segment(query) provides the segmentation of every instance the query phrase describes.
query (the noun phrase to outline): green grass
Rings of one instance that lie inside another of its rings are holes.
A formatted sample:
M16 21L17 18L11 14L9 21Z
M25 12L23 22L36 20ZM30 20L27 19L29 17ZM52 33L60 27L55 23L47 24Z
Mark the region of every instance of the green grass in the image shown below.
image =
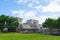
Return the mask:
M60 40L60 36L55 36L49 35L39 34L35 33L27 34L15 33L0 33L0 40Z

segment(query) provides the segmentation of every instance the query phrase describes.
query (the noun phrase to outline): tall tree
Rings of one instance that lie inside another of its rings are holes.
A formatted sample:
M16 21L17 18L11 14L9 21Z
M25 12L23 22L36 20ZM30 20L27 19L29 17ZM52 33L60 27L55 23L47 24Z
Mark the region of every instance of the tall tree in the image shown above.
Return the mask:
M42 23L43 27L51 28L50 29L54 28L54 19L48 18L48 20L47 18L43 24Z
M50 18L48 18L48 20L47 18L43 24L42 23L43 27L46 27L50 29L50 33L52 33L52 29L55 28L54 25L55 20Z
M11 30L12 28L15 29L17 28L19 24L17 18L15 17L11 17L3 15L1 15L0 18L0 29L2 29L6 27L10 28Z
M59 29L60 29L60 17L59 17L56 22L56 28Z

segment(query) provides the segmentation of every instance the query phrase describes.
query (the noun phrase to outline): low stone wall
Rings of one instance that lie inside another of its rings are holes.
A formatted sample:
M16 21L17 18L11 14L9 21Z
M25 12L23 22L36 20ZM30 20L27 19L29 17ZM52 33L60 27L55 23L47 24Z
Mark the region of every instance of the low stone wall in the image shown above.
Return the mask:
M51 32L52 35L60 35L60 29L53 29Z
M40 32L42 34L50 34L50 30L45 29L41 29Z
M21 33L38 33L39 29L23 29L22 28Z
M50 34L54 35L55 34L59 34L60 36L60 30L58 29L51 29L53 30L47 29L42 29L41 28L40 33L45 34Z

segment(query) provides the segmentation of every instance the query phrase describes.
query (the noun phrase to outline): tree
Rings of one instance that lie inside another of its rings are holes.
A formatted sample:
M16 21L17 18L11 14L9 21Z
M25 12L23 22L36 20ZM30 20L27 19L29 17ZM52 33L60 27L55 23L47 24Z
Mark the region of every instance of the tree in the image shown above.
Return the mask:
M54 19L48 18L48 20L47 18L43 24L42 23L43 27L46 27L50 29L54 28Z
M59 29L60 29L60 17L59 17L56 22L56 28Z
M53 19L49 18L45 20L45 21L42 25L44 26L42 27L47 27L51 29L53 28L58 29L60 29L60 17L57 19Z
M17 18L15 17L11 17L8 19L10 19L8 23L8 27L10 32L16 31L16 27L17 28L19 24Z
M52 29L56 27L54 27L55 23L54 25L55 20L50 18L48 18L48 20L47 18L43 24L42 23L43 27L49 28L50 29L50 33L52 33Z
M3 28L15 29L17 28L19 24L17 18L15 17L11 17L3 15L1 15L0 18L0 29L3 30ZM6 25L5 23L6 21Z

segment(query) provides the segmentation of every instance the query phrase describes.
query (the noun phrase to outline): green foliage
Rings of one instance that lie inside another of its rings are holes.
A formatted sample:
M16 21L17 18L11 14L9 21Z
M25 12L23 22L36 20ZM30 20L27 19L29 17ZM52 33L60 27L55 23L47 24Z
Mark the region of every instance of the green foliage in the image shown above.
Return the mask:
M1 15L0 18L0 29L2 29L6 27L10 28L8 27L14 27L14 28L18 27L19 24L16 17L11 17L3 15ZM5 23L6 21L6 25Z
M52 29L55 28L56 29L60 29L60 16L58 19L54 19L50 18L46 19L44 23L43 22L42 26L45 27Z
M59 30L60 28L60 17L59 17L56 22L56 26Z
M48 20L47 18L43 24L43 27L47 27L51 29L54 28L54 19L48 18Z

